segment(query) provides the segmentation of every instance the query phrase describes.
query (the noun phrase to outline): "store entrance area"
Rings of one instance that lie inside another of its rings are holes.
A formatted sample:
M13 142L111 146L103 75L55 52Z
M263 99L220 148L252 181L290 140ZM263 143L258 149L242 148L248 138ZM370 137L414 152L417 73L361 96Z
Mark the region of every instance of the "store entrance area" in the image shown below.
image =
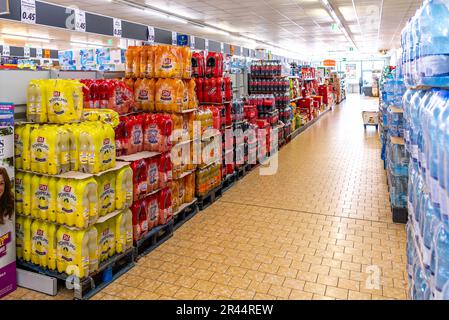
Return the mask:
M173 237L138 262L135 267L92 298L95 299L406 299L406 226L392 223L385 171L380 156L380 144L377 131L372 126L364 130L361 110L378 106L378 99L352 94L344 102L322 117L319 121L280 150L277 174L262 177L255 169L207 209L200 212L175 233ZM7 299L49 299L49 296L20 288ZM61 291L56 299L71 299L74 293Z

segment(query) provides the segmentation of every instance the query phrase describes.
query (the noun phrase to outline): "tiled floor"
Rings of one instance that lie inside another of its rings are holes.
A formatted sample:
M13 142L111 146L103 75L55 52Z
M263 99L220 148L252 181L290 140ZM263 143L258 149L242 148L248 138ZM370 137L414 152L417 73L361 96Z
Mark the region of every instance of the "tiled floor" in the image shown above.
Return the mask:
M262 177L256 169L224 195L221 199L206 210L201 212L176 232L173 238L138 262L134 268L94 297L94 299L406 299L405 244L405 226L392 223L385 176L380 158L380 143L373 127L364 132L361 117L361 109L376 104L378 100L349 96L345 103L323 117L320 121L280 151L278 174ZM50 298L44 295L20 289L9 298L35 299ZM63 292L56 298L63 299L70 297L70 292Z

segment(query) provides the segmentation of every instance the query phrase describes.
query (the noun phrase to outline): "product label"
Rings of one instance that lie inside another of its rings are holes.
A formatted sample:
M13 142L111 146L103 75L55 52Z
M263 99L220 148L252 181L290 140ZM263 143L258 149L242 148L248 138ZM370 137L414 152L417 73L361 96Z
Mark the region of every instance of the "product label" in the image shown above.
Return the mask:
M150 178L149 180L151 185L155 184L157 182L158 174L158 169L157 165L151 165L149 172L149 176Z
M114 151L115 147L110 143L110 139L105 139L103 145L100 150L100 154L102 155L102 164L108 164L112 162L112 155Z
M147 130L147 141L151 144L157 144L158 142L159 131L156 125L151 127Z
M132 133L133 140L133 144L136 145L141 145L142 143L142 133L143 135L142 128L139 126L135 126L133 130L133 135Z
M421 71L425 77L432 77L447 76L449 73L449 55L429 55L427 56L422 56L420 59L420 63L422 67Z
M101 257L102 260L108 257L112 249L112 244L115 240L114 234L111 232L109 228L106 228L103 232L99 242L100 247Z
M58 205L61 211L65 213L73 213L77 202L77 198L75 194L71 191L73 189L69 186L65 186L63 190L64 191L59 192L58 195Z
M49 146L45 143L45 139L42 137L37 138L37 142L32 144L32 156L35 161L43 163L48 161Z
M153 201L150 203L149 210L149 215L150 221L154 221L157 220L158 216L158 213L159 209L157 201Z
M40 256L46 256L47 254L48 240L44 235L44 231L42 230L37 230L36 234L32 236L32 244L33 248L32 249L34 253Z
M51 196L49 192L48 191L48 187L47 185L43 185L41 184L38 189L35 193L35 198L38 199L38 208L41 210L48 210L49 208L49 203Z
M161 68L162 67L164 69L172 69L173 67L173 63L171 58L168 57L164 58Z
M173 101L172 92L169 90L162 90L161 95L161 96L160 100L163 101Z
M148 90L142 89L139 92L138 96L138 100L141 101L148 101L149 99L149 94Z
M106 183L103 188L103 191L100 198L101 200L101 205L102 209L106 210L110 208L112 206L112 202L115 201L115 192L114 188L112 188L110 183Z

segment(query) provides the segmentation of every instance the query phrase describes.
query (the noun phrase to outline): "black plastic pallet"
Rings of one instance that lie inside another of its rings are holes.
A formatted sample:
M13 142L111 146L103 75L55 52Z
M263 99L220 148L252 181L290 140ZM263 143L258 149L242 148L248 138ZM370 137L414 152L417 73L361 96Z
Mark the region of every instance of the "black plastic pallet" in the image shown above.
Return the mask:
M221 184L217 187L208 192L206 195L202 196L197 196L198 200L198 206L201 211L205 209L215 202L218 199L222 196L223 192Z
M227 177L223 180L222 185L222 193L226 192L228 190L236 183L237 179L237 173L234 172L233 174L227 175Z
M397 223L406 224L408 220L408 209L406 208L398 208L392 207L392 214L393 222Z
M104 262L100 263L99 269L87 277L77 281L76 277L43 268L26 261L20 260L17 261L17 266L22 269L35 272L44 275L55 278L65 285L69 282L74 291L74 299L79 300L86 300L92 297L128 271L135 266L135 253L134 248L130 248L125 253L117 254Z
M253 169L254 165L250 164L246 164L236 169L237 178L238 180L242 179Z
M174 221L172 218L167 224L158 226L154 228L149 232L141 239L137 241L135 241L134 245L136 252L136 260L137 260L148 254L154 250L166 241L173 236L174 228Z
M199 211L197 200L194 200L193 202L186 206L182 209L175 215L173 216L174 224L174 230L176 230L182 226L185 223L196 215Z

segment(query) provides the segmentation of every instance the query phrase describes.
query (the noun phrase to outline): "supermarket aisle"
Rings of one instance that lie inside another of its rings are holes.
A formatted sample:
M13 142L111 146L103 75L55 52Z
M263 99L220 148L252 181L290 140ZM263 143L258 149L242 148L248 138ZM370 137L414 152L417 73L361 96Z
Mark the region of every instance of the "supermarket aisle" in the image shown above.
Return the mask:
M363 131L361 116L362 106L375 105L377 100L353 95L343 104L323 117L320 121L280 151L279 170L275 176L260 176L257 169L230 190L216 203L196 216L175 233L174 237L149 255L139 261L133 269L94 297L94 299L333 299L406 299L405 244L405 226L391 223L385 174L379 156L380 143L373 128ZM27 299L43 298L46 296L21 289L12 296ZM57 298L68 298L65 293Z

